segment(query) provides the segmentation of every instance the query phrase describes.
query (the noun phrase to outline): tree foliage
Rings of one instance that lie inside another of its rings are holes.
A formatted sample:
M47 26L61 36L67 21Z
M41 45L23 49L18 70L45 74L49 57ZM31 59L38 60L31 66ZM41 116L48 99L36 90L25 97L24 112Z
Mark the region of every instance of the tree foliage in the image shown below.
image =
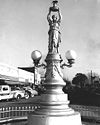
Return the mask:
M72 84L73 84L77 86L82 88L88 83L88 79L86 75L81 73L77 73L74 78L73 77Z
M70 89L71 85L71 81L67 80L69 79L64 78L63 79L66 84L63 88L63 90L65 93L69 93L68 92Z

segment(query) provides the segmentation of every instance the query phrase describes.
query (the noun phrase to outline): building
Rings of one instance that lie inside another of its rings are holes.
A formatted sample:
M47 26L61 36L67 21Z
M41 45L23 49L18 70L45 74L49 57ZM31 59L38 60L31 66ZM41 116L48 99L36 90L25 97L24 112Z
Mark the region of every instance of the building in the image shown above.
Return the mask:
M8 65L9 64L0 63L0 84L5 84L16 85L20 84L21 85L30 84L34 84L34 73L30 72L31 71L26 71L22 69L19 69L19 68Z

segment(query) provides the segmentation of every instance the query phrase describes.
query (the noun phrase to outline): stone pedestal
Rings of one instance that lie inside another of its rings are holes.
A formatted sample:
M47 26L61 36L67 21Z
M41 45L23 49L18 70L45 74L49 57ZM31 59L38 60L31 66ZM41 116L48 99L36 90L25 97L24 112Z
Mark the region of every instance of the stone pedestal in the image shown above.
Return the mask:
M41 96L40 103L40 108L36 109L33 113L28 116L28 125L82 125L81 122L81 118L79 113L74 111L74 110L68 107L69 100L68 102L67 97L67 95L63 94L55 95L57 94L50 95L52 94L44 94Z
M64 115L55 116L57 115L34 115L36 114L30 115L30 116L28 120L29 125L81 125L80 114L76 112L75 113L68 115L64 116L66 115L62 116Z

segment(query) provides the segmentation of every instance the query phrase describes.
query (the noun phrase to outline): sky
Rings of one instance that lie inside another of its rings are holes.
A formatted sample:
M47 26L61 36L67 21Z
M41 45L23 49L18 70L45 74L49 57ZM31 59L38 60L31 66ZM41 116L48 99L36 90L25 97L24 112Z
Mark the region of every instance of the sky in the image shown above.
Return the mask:
M41 62L43 62L45 58L48 51L48 34L49 26L47 21L47 17L48 11L50 6L52 6L52 0L0 0L0 62L3 63L17 67L23 67L32 66L31 52L35 50L38 50L42 52L43 58ZM65 58L65 52L68 50L74 50L77 54L77 58L75 63L72 68L68 68L66 67L63 71L64 75L69 78L72 78L77 72L86 73L92 71L97 73L100 74L100 0L59 0L59 5L62 15L62 20L60 29L61 33L61 39L62 41L60 45L60 54L61 54L64 61L64 62L68 62Z

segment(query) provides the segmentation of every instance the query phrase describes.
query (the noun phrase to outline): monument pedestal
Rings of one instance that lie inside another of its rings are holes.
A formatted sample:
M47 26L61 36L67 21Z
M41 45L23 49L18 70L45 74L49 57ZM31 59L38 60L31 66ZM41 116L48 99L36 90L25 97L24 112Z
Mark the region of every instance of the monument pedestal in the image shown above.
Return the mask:
M76 112L75 113L68 115L64 116L66 115L62 116L64 115L55 116L57 115L52 116L54 115L37 115L33 114L29 116L28 123L28 125L81 125L80 114Z
M82 125L81 122L81 120L80 113L76 112L68 106L69 101L67 99L67 94L44 94L40 96L42 97L41 98L39 102L40 102L40 108L36 109L33 113L28 116L28 125Z

